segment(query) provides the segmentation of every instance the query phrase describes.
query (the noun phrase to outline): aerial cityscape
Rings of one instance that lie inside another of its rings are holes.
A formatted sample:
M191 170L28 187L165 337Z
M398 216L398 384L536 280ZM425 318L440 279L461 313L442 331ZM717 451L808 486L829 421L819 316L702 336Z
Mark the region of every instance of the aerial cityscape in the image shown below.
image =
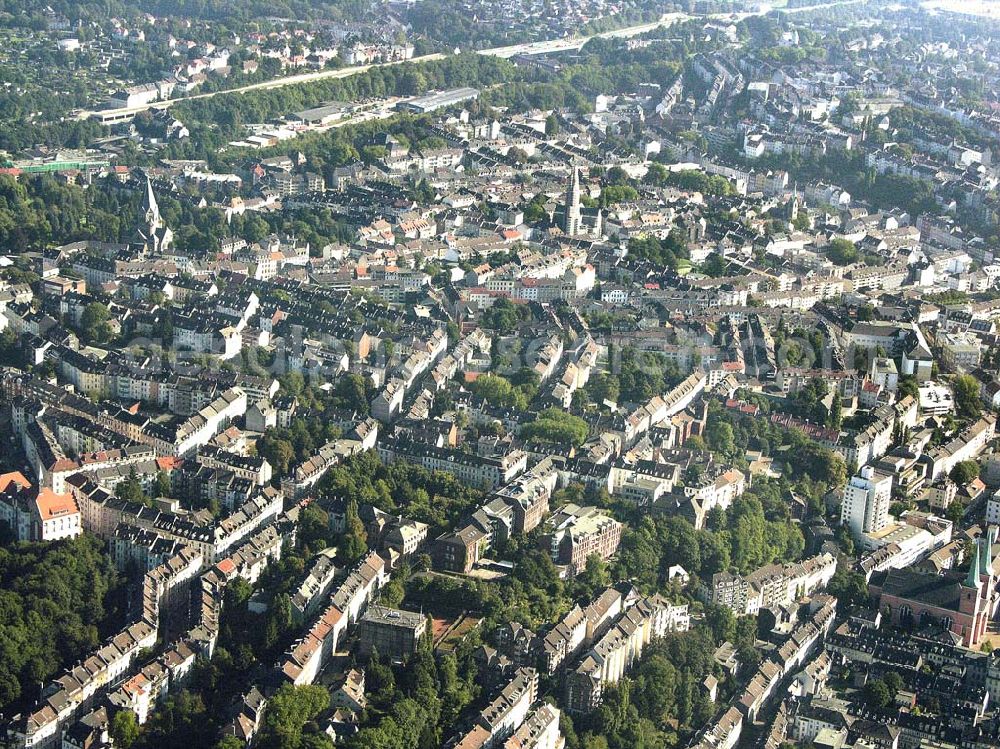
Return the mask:
M1000 164L1000 0L0 0L0 749L997 749L1000 739Z

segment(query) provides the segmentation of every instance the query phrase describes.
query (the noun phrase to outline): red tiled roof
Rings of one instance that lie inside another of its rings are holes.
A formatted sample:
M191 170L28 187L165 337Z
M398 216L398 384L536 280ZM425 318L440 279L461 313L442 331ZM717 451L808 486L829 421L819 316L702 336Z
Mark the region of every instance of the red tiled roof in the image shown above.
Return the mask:
M36 499L36 504L40 518L43 521L66 515L79 513L75 500L71 494L55 494L51 489L42 488Z
M0 474L0 492L6 492L13 482L23 488L31 488L31 483L20 471L13 471L4 474Z

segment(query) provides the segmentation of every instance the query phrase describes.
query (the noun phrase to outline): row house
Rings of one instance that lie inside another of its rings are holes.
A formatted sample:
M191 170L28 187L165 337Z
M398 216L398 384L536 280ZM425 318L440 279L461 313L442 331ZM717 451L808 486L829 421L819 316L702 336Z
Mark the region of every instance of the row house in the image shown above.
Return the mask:
M371 550L362 560L358 562L341 585L334 591L330 604L313 624L306 636L295 642L286 654L280 670L286 680L296 685L304 685L313 683L341 642L349 626L357 623L372 597L388 580L388 568L385 560Z
M318 449L316 453L295 468L291 476L285 477L282 482L282 492L291 499L302 499L330 468L347 458L371 448L378 430L370 428L367 432L367 437L361 440L346 438L337 439L327 443Z
M731 609L737 616L754 615L762 608L787 605L826 586L836 571L837 561L832 555L825 553L798 563L766 565L744 577L727 572L716 573L712 578L711 587L702 590L702 596L711 603Z
M605 685L617 683L654 638L662 637L669 632L684 632L690 627L687 605L675 606L658 596L639 600L630 607L584 656L578 667L567 674L565 692L566 707L569 712L588 714L601 704Z
M527 468L527 453L519 450L515 450L502 457L483 457L466 453L452 449L400 440L389 440L378 445L378 453L383 462L387 464L402 459L421 466L430 471L444 471L471 485L488 490L494 490L499 486L508 484Z
M954 466L962 461L972 459L985 449L995 436L996 417L988 413L965 428L950 441L927 451L923 457L928 466L928 480L932 482L949 474Z
M512 506L514 513L514 533L528 533L538 526L548 513L549 501L558 483L558 476L553 459L546 457L530 469L496 491L494 496L502 499Z
M186 457L196 452L199 447L208 443L234 420L243 416L247 408L247 395L240 387L233 387L222 393L209 404L172 429L150 430L145 434L150 438L142 441L151 442L160 454L177 457Z
M471 728L465 733L446 745L451 749L491 749L502 746L526 720L538 694L538 673L532 668L521 668L501 691L499 695L477 715Z

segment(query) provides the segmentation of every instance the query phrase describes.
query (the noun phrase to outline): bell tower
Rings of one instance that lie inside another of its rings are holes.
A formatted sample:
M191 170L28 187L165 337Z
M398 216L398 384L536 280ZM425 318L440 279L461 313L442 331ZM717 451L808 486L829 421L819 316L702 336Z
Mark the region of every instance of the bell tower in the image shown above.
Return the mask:
M967 576L961 585L961 595L959 605L959 612L974 617L979 609L981 585L980 576L980 544L977 540Z

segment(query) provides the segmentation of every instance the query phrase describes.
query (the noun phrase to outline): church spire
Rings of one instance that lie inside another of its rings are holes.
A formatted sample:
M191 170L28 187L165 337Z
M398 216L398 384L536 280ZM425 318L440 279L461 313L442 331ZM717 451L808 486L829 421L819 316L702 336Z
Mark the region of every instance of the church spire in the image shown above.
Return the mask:
M143 219L151 231L158 229L162 226L162 223L158 206L151 182L150 178L146 174L146 189L141 209Z
M978 541L975 545L973 555L968 574L963 584L963 587L974 588L978 589L980 585L979 566L980 568L980 545Z
M169 247L172 241L172 231L164 224L148 173L145 177L146 184L140 207L136 230L136 243L144 247L146 251L161 252Z

